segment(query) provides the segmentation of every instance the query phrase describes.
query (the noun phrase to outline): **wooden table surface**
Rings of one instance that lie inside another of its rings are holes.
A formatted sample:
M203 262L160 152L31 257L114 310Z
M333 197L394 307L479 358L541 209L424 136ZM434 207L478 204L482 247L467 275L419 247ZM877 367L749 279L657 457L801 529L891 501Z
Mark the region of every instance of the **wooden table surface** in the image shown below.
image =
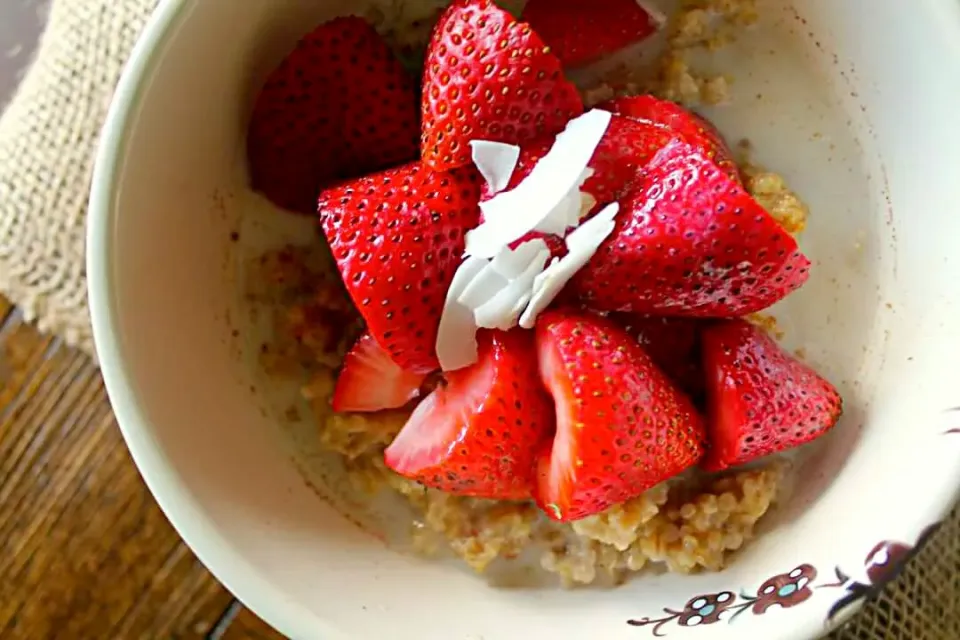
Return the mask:
M0 637L5 640L78 639L273 639L281 637L239 605L196 559L167 522L142 481L124 445L96 367L84 356L23 322L18 311L0 297L0 511Z

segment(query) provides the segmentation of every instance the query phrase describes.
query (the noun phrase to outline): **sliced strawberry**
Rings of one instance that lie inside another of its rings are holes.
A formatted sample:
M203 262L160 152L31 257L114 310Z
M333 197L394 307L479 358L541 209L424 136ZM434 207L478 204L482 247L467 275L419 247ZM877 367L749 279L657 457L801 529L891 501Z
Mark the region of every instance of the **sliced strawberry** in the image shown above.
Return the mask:
M417 162L346 183L321 193L319 204L321 223L345 285L375 339L403 369L417 373L427 373L438 367L435 351L437 330L447 291L463 256L465 232L478 224L480 176L470 168L440 174Z
M737 183L716 167L701 149L677 139L661 150L643 171L632 194L623 199L615 230L587 266L578 273L571 284L585 305L595 310L682 317L735 317L763 310L797 289L808 279L810 262L799 250L796 241Z
M693 399L698 402L702 399L705 391L704 377L700 347L700 334L707 322L701 320L686 318L670 318L624 314L611 314L610 318L616 322L638 341L655 363L659 367L685 392Z
M673 102L659 99L650 95L641 95L617 98L601 104L596 107L640 122L663 128L692 145L702 149L711 160L725 171L735 180L740 181L739 169L726 142L714 125L702 117Z
M660 17L647 9L636 0L530 0L524 9L523 18L535 29L561 60L564 66L572 67L584 65L615 53L654 34L661 25Z
M785 352L761 329L741 319L714 324L703 332L703 358L707 377L709 450L701 465L708 471L719 471L806 444L822 436L836 424L842 412L842 400L834 386L809 367Z
M257 100L248 132L248 154L253 187L261 191L277 205L304 213L316 212L316 199L322 187L345 178L361 175L415 159L418 153L419 131L416 84L393 56L374 28L358 17L344 17L328 22L307 35L269 77Z
M624 117L614 116L589 165L594 173L583 185L582 190L596 198L599 207L617 200L631 188L638 173L655 155L664 146L677 136L658 126L638 122ZM547 154L554 142L553 137L531 143L523 148L516 168L507 189L516 188L532 171L538 162ZM482 200L493 198L489 185L484 185Z
M397 473L426 485L452 494L494 499L515 500L529 499L536 455L545 438L552 432L554 424L550 399L536 382L537 368L533 333L515 329L510 333L484 331L479 334L479 360L473 366L447 374L446 381L419 405L401 432L385 452L386 465Z
M541 380L553 396L556 409L557 435L540 460L535 499L550 517L559 521L570 521L593 515L635 497L697 463L703 452L703 423L690 401L657 366L638 343L610 320L582 313L555 310L542 316L536 329Z
M338 412L372 412L403 407L418 396L426 375L407 371L398 366L369 333L365 333L357 341L345 358L342 369L338 378L331 407Z
M421 147L423 161L439 171L470 164L471 160L470 140L478 139L517 144L560 132L570 119L583 113L583 104L576 87L564 77L560 63L528 25L519 22L488 0L455 0L443 15L435 28L425 61L422 91L422 124Z

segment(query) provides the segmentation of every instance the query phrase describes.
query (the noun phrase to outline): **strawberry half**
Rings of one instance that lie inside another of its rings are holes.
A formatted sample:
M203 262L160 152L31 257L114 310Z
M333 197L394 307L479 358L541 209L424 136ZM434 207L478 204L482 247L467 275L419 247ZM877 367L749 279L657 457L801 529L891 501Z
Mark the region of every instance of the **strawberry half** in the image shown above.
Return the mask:
M342 17L324 24L306 36L269 77L256 102L248 133L248 155L252 185L276 204L289 210L308 213L316 212L316 199L322 187L343 179L361 175L415 159L418 153L419 131L416 84L394 57L374 28L358 17Z
M407 371L398 366L369 333L365 333L357 341L345 358L338 378L331 407L338 412L372 412L403 407L418 396L426 375Z
M479 360L473 366L447 374L445 382L420 404L395 440L384 453L387 466L399 474L448 493L489 499L520 500L529 498L536 455L544 440L553 430L552 408L548 397L536 382L537 368L533 333L515 329L511 332L485 331L479 333Z
M438 325L448 289L463 256L465 232L477 225L479 213L480 176L470 168L439 174L418 162L346 183L323 192L319 200L320 220L345 286L375 339L402 369L416 373L427 373L438 368L435 347Z
M743 320L733 320L711 326L703 331L703 358L707 377L709 450L701 465L707 471L719 471L806 444L825 434L837 423L842 412L842 400L834 386L809 367L785 352L761 329Z
M800 287L808 279L810 262L799 250L796 242L740 185L719 169L701 149L676 139L661 150L643 171L632 194L623 199L615 230L570 284L587 307L600 311L686 317L734 317L764 310Z
M611 314L610 319L616 322L637 340L658 367L665 373L687 394L698 403L704 397L705 389L701 353L701 332L707 322L698 319L639 316L627 314Z
M696 464L702 456L704 435L702 422L691 402L660 369L632 337L609 320L581 313L554 311L543 315L536 329L541 379L555 401L557 430L555 438L540 460L535 498L551 519L569 521L591 516L634 497Z
M654 34L661 25L660 19L636 0L530 0L524 9L523 17L540 35L558 56L564 66L581 66L617 52Z
M728 145L718 130L704 118L671 101L662 100L650 95L641 95L617 98L603 103L597 107L639 122L658 127L672 133L672 137L680 137L690 144L703 150L709 158L735 180L740 181L739 171Z
M421 151L423 161L435 169L444 170L469 164L471 160L470 140L478 139L518 144L561 132L569 120L583 113L583 104L576 87L564 77L560 62L528 24L519 22L488 0L456 0L446 11L435 28L425 61L422 91L422 120Z

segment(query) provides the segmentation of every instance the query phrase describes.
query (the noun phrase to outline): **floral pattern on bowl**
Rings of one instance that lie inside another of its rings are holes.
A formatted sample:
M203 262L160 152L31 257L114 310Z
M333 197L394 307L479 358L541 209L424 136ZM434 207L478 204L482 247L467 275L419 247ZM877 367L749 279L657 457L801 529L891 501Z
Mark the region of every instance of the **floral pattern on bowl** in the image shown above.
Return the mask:
M639 627L651 627L653 637L666 637L663 628L673 622L684 628L707 626L724 621L731 623L747 611L756 616L762 616L776 609L788 609L803 604L812 598L816 590L842 588L846 593L831 606L826 622L830 623L845 609L855 603L861 603L878 595L883 589L900 575L908 562L913 559L940 527L939 522L927 528L914 545L896 541L881 541L871 550L864 563L865 577L864 582L851 578L840 567L835 568L836 581L815 584L820 573L810 564L801 565L788 572L774 576L764 582L753 594L741 591L739 596L732 591L697 596L688 601L682 610L664 609L665 616L654 618L649 617L627 620L628 625Z
M956 427L950 429L945 432L945 435L960 435L960 427ZM947 411L948 414L955 414L960 415L960 407L956 407Z

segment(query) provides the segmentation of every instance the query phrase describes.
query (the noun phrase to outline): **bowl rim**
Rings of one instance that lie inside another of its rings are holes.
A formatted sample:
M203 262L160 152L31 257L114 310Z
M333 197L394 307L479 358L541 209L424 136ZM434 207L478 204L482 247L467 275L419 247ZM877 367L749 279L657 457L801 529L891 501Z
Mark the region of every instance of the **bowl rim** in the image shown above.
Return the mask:
M87 253L88 298L95 345L106 390L119 428L139 472L164 515L200 561L220 583L247 607L287 637L302 639L317 633L332 640L349 640L343 631L330 626L293 599L285 597L246 560L219 531L183 479L174 470L167 455L153 436L154 426L141 409L136 388L118 339L119 311L114 294L115 205L123 163L130 137L128 124L135 119L146 87L169 41L192 7L194 0L161 0L149 19L124 68L109 108L96 154L90 195L86 241Z
M160 0L132 51L115 91L102 132L96 155L90 195L86 241L86 263L89 305L94 341L104 382L119 428L141 476L170 523L210 572L249 609L291 639L319 636L331 640L347 640L348 636L281 592L234 549L229 539L222 536L187 484L176 472L153 434L155 427L140 407L137 390L118 338L119 311L115 295L116 198L132 124L142 103L144 91L168 43L196 0ZM953 0L919 0L919 4L936 15L946 41L952 43L960 62L960 4ZM917 524L939 521L948 514L960 492L960 488L939 493L944 497L926 502L916 513ZM826 631L817 615L810 615L800 624L785 630L781 640L810 640ZM860 608L859 604L844 612L843 621Z

